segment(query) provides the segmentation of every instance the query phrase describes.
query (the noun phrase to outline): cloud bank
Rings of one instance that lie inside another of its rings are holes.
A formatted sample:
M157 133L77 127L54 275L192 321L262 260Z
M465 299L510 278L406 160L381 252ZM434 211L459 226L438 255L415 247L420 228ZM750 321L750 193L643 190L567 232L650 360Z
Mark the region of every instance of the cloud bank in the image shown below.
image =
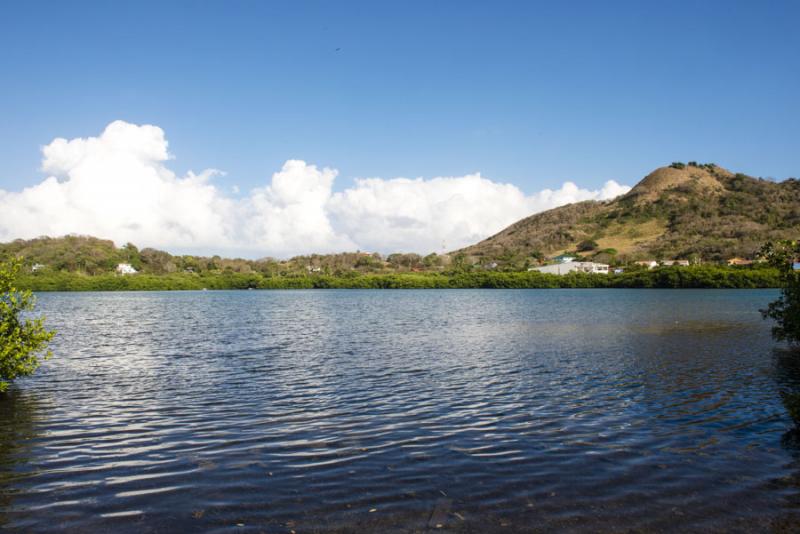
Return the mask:
M566 181L561 188L527 195L514 185L495 182L476 174L428 179L380 178L356 179L355 185L337 193L332 190L338 171L290 159L266 184L239 198L229 196L211 182L221 171L210 169L180 177L166 166L171 158L163 129L153 126L114 121L97 137L54 140L43 148L42 170L50 176L38 184L14 193L0 189L0 241L75 233L110 238L119 244L130 242L143 246L202 253L234 253L254 257L270 255L280 257L313 252L325 253L349 250L437 252L458 248L476 242L531 214L575 201L609 199L629 191L628 187L609 180L601 190L586 190Z

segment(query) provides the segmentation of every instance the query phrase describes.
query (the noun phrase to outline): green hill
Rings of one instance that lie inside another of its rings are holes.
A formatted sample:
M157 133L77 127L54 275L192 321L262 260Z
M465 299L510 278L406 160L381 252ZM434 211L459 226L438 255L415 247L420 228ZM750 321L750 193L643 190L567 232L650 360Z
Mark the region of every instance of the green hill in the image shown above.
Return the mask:
M693 259L705 261L717 261L735 257L752 257L766 240L800 237L800 181L793 179L777 182L733 173L715 164L677 163L654 170L625 195L609 201L588 201L563 206L522 219L493 236L457 252L479 259L541 257L580 250L582 255L604 260L669 259Z

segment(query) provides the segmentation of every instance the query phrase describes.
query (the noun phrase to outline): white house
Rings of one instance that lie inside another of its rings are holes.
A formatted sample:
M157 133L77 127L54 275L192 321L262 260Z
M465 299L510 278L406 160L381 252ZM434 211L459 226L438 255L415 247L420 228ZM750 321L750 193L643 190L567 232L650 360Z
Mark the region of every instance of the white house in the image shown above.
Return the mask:
M45 266L45 265L38 263L36 263L31 266L31 272L36 272L46 267Z
M124 275L135 274L138 272L131 264L127 263L119 263L116 269L116 273Z
M534 267L527 270L532 271L536 271L548 274L566 275L571 272L577 272L603 274L609 274L609 265L600 263L590 262L580 262L571 261L567 262L539 267Z
M691 263L687 260L666 260L662 262L662 265L667 266L679 266L688 267Z
M642 261L636 261L635 264L638 265L646 267L649 269L652 269L658 267L658 262L654 260L646 260Z

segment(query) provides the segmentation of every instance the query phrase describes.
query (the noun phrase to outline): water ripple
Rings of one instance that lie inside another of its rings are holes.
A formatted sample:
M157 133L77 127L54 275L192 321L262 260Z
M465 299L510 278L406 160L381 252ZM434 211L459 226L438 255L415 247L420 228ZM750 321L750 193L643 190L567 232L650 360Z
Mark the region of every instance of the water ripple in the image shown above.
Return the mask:
M799 523L800 453L785 436L789 425L779 392L800 387L800 369L778 356L758 310L775 295L768 291L472 291L344 291L45 294L39 303L59 332L53 346L56 355L35 377L20 382L0 404L0 527L21 531L112 531L403 532L441 529L460 532L790 530Z

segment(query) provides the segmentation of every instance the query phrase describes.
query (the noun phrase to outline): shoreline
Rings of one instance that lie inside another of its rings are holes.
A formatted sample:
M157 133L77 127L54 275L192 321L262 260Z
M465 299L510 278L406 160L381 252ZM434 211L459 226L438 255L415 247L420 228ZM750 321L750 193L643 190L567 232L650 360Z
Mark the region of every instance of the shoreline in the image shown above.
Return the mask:
M775 289L780 287L777 270L766 268L748 269L714 266L666 267L643 271L635 271L618 274L595 274L573 273L565 275L546 274L532 271L520 272L495 272L491 271L448 273L347 273L340 275L265 276L259 273L224 273L202 274L185 273L162 275L145 274L123 275L106 274L94 276L65 272L26 275L19 278L18 285L20 289L39 292L62 291L73 292L102 291L254 290L315 289L563 289L567 288L604 289Z

